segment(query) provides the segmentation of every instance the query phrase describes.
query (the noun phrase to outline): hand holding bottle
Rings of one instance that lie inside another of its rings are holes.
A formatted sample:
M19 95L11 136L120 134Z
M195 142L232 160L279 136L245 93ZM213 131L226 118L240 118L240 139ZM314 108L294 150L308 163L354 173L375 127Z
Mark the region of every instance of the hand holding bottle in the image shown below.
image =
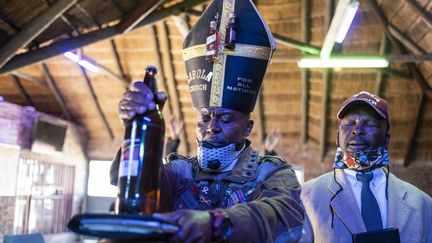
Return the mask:
M118 192L116 200L115 211L116 214L150 214L158 211L160 196L160 178L165 129L165 125L161 109L161 105L165 102L166 98L165 94L157 92L157 82L156 80L157 68L153 66L147 66L143 81L134 83L133 88L125 93L120 102L120 114L125 124L125 133L121 151L118 178Z
M141 81L136 81L131 87L128 91L124 93L119 103L119 113L121 120L126 121L131 119L137 114L142 114L149 110L154 110L157 103L161 110L168 96L163 92L157 92L155 96L150 89Z

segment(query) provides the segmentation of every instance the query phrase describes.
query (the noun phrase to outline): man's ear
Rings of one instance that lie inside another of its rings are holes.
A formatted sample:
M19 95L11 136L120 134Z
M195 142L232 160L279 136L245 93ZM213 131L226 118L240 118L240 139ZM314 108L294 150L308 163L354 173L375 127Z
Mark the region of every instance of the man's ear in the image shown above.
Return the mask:
M248 120L247 125L243 133L244 137L248 137L250 134L254 125L254 121L252 120Z

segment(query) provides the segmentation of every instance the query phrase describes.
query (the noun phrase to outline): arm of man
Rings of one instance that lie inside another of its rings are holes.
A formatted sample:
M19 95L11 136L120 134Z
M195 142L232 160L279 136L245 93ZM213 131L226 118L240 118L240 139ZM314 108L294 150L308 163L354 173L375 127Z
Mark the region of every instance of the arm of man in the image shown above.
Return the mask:
M261 184L257 187L254 200L246 204L238 204L229 209L223 209L228 214L233 226L233 234L231 240L234 242L273 242L278 239L284 242L295 242L300 239L303 221L303 210L300 203L300 186L293 170L287 164L274 172Z
M303 220L303 210L300 204L300 186L294 172L287 163L281 160L284 164L280 165L277 169L265 177L263 182L258 184L250 202L245 204L238 204L228 209L214 209L211 211L217 211L227 215L232 225L232 235L228 235L231 242L274 242L276 239L282 242L295 242L300 238ZM204 234L201 232L209 232L211 225L209 211L189 210L178 210L168 214L161 214L155 215L159 218L176 222L183 228L176 237L174 241L193 241L197 240L210 239L208 234ZM171 180L161 195L161 205L166 203L170 204L172 194L166 192L174 189L169 186L172 185L182 186ZM166 170L163 174L169 173L172 170ZM171 175L165 178L176 178Z

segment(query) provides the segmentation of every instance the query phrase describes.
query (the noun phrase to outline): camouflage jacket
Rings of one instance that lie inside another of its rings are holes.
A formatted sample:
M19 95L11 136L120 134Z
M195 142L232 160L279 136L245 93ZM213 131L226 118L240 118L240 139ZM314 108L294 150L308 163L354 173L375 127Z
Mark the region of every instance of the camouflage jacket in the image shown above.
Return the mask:
M218 208L227 212L233 225L233 234L230 240L232 242L295 242L300 238L304 214L300 202L300 186L293 170L289 164L281 158L276 156L260 156L249 145L240 155L238 160L232 171L220 173L209 173L204 171L199 167L196 157L187 158L174 153L168 156L168 163L164 165L161 180L161 211L172 211L178 209L187 209L206 210Z

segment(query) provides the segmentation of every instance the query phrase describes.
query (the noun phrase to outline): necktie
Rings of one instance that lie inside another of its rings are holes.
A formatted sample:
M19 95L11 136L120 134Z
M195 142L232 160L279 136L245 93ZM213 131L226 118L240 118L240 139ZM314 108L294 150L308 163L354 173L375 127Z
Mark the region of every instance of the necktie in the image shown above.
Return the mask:
M362 182L361 197L361 212L364 223L366 227L367 231L371 231L378 230L383 228L381 216L379 207L377 201L369 187L370 182L373 177L373 173L357 173L356 176L358 180Z

